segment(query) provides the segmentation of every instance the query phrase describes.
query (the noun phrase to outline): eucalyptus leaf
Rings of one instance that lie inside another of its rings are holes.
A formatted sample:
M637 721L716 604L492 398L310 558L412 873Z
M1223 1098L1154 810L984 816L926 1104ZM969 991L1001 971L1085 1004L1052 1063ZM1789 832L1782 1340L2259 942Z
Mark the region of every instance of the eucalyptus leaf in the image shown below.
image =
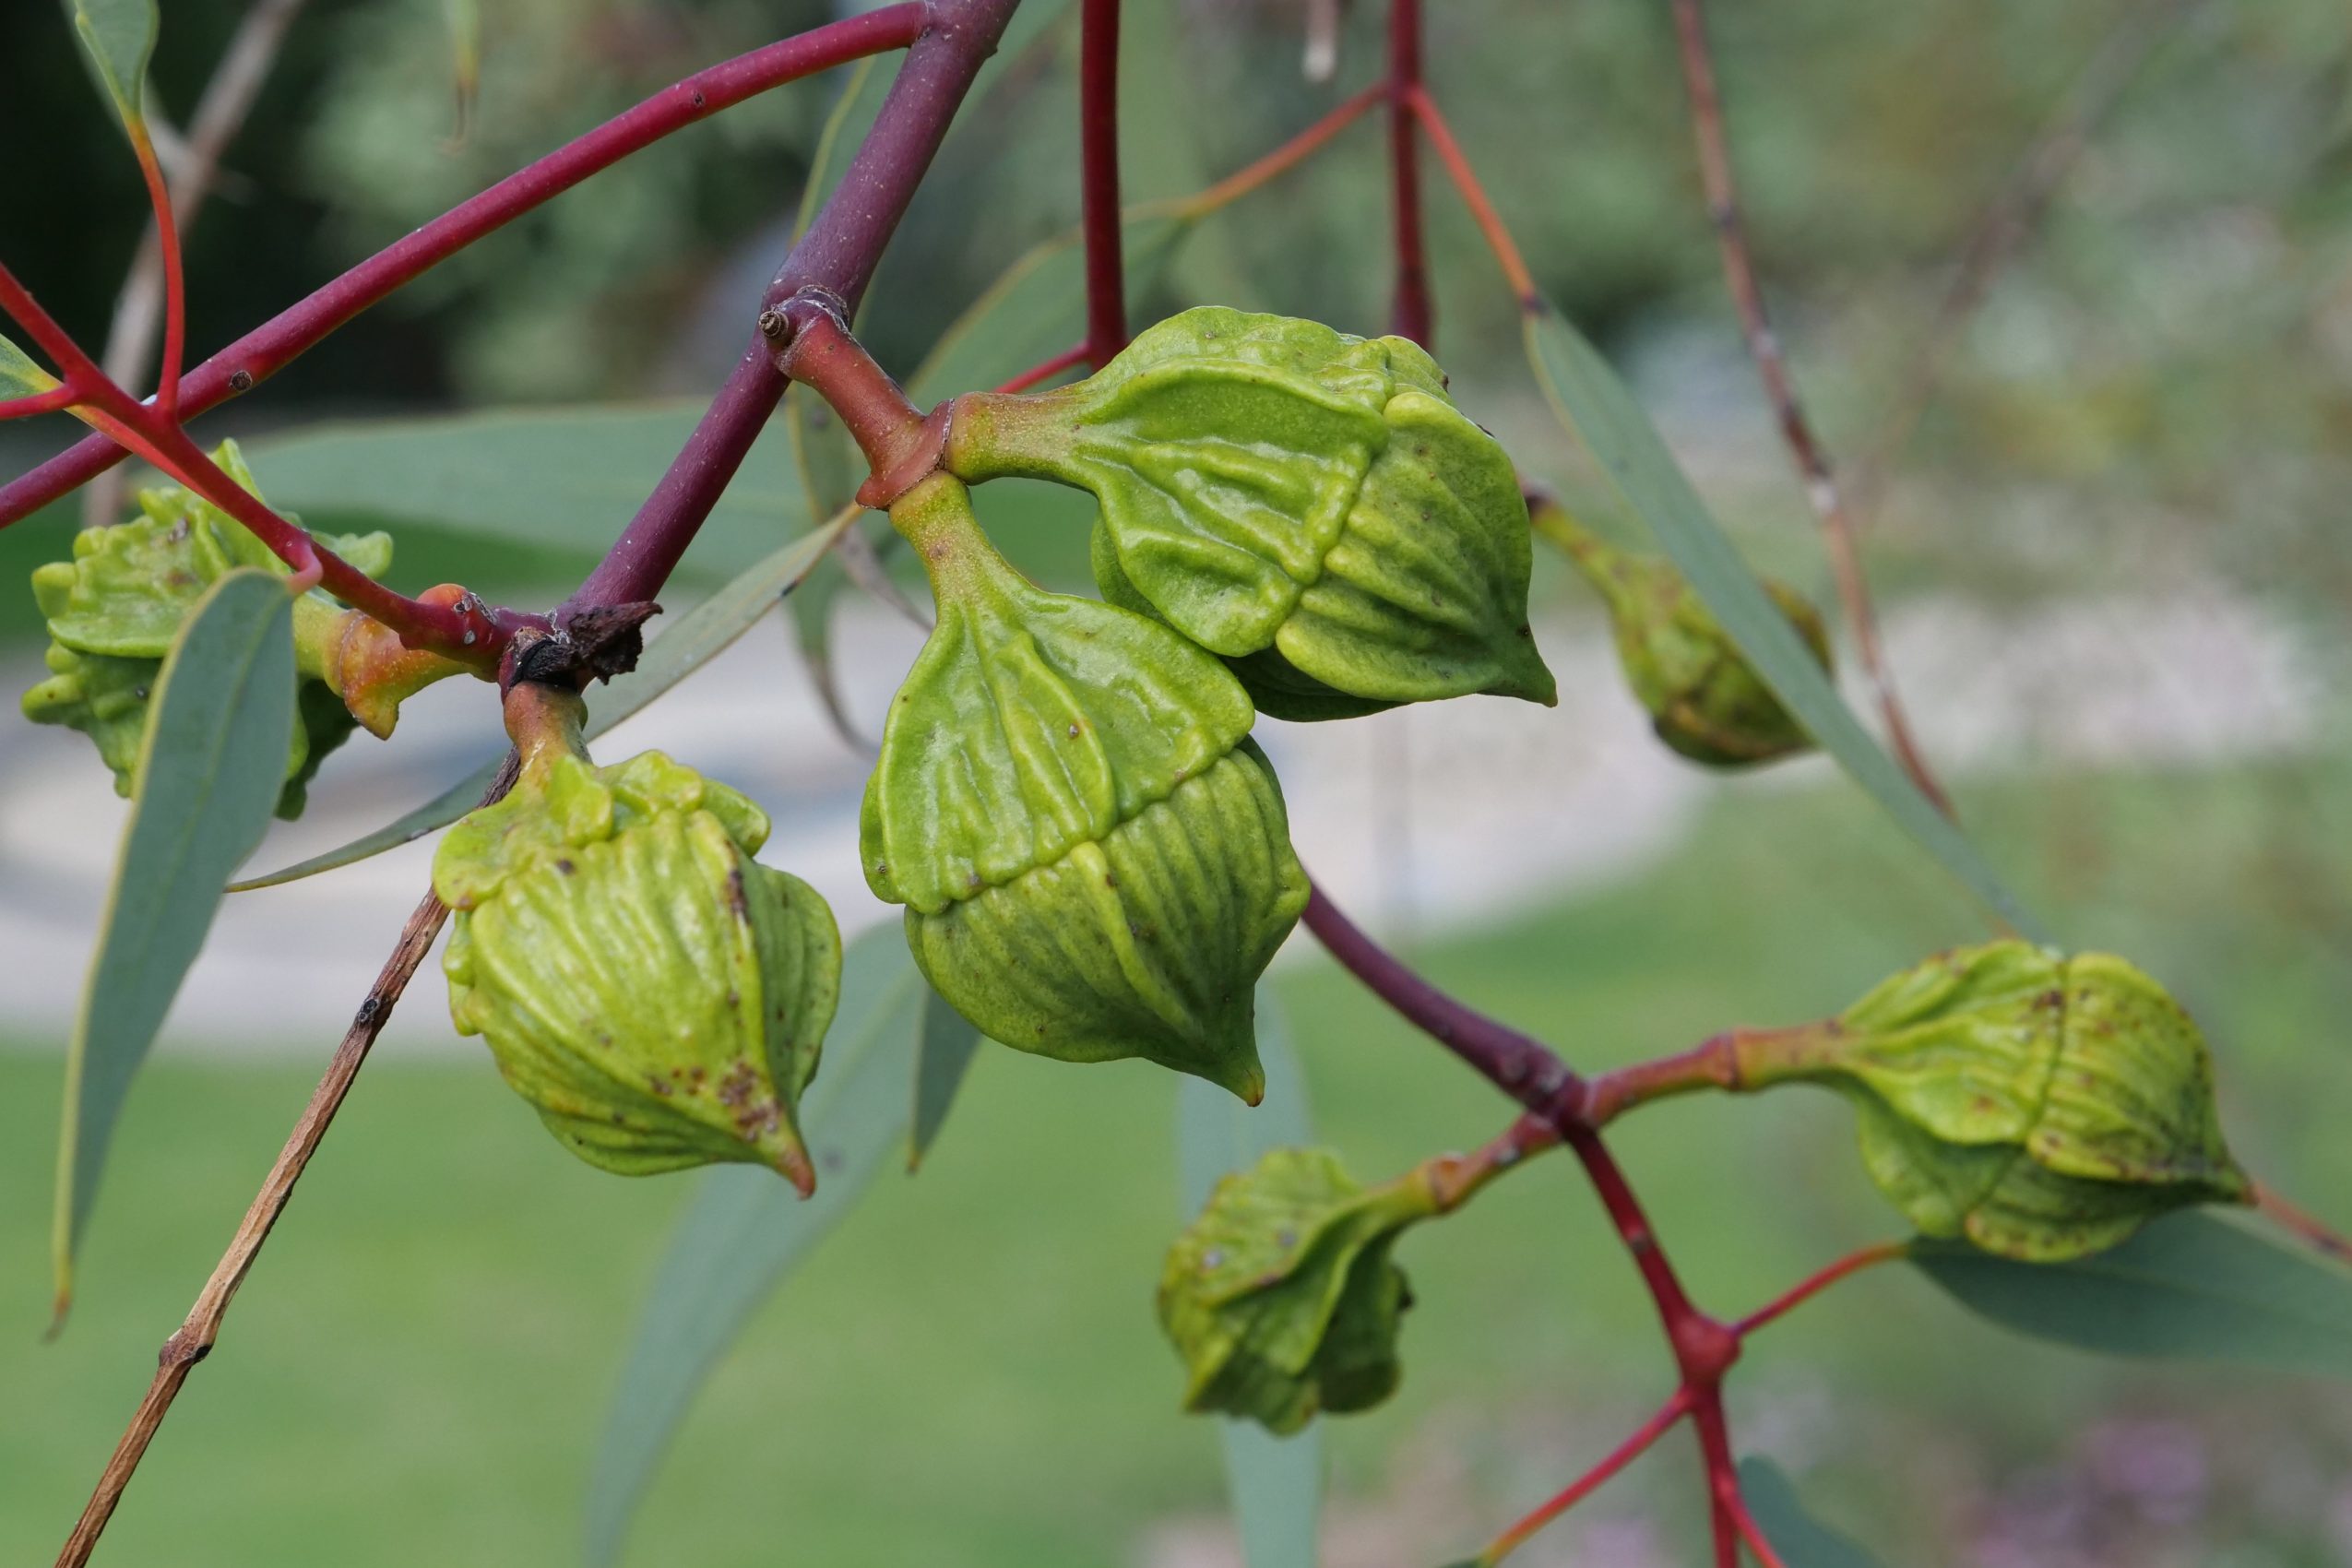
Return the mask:
M1761 1531L1787 1568L1880 1568L1877 1560L1842 1534L1821 1524L1809 1514L1785 1473L1769 1459L1752 1457L1740 1461L1738 1471L1741 1495Z
M845 952L839 1004L819 1072L798 1107L802 1131L820 1176L816 1194L803 1203L768 1170L723 1165L706 1173L681 1216L648 1294L599 1443L586 1503L586 1559L598 1568L619 1562L631 1517L694 1399L754 1313L857 1201L909 1132L910 1106L906 1086L915 1065L927 992L895 924L870 931Z
M279 797L295 717L295 675L291 599L280 577L244 567L224 574L194 607L162 665L141 745L132 807L67 1059L53 1240L57 1308L61 1315L70 1299L75 1252L88 1221L114 1126L134 1074L147 1056L184 977L203 946L231 873L259 841Z
M42 368L5 335L0 335L0 400L34 396L50 391L60 385L58 379Z
M857 515L847 511L767 556L650 641L636 668L591 695L587 737L595 738L647 707L728 647L784 595L791 593ZM232 884L228 891L246 891L287 883L363 860L414 840L448 825L471 809L501 762L493 755L435 797L389 823L344 844L274 872Z
M65 0L65 9L95 78L116 110L136 147L148 142L143 106L145 81L160 22L156 0Z
M941 1130L982 1038L979 1030L933 992L925 1001L921 1042L914 1081L914 1106L909 1163L910 1170L918 1168Z
M1269 989L1260 987L1256 1005L1258 1051L1265 1072L1265 1099L1253 1110L1206 1081L1187 1076L1179 1079L1177 1124L1182 1211L1186 1219L1200 1212L1220 1177L1253 1166L1270 1149L1313 1142L1304 1083L1279 1004ZM1323 1423L1318 1420L1289 1438L1277 1438L1254 1422L1220 1418L1217 1421L1245 1568L1312 1568L1315 1564L1323 1479Z
M326 422L247 445L253 468L269 475L272 501L305 515L363 516L395 525L409 520L495 538L505 543L600 553L616 529L643 503L647 475L663 472L705 410L703 402L682 400ZM757 440L701 530L687 564L689 571L728 576L756 566L775 535L782 498L798 493L788 442L773 430Z
M1084 253L1078 232L1074 229L1039 244L1017 260L944 331L907 384L913 401L921 408L964 392L995 386L1071 347L1084 336ZM1123 231L1129 288L1136 295L1146 291L1195 222L1191 218L1156 210L1134 209L1127 212Z
M1963 833L1927 799L1854 716L1802 639L1716 523L1632 392L1589 341L1554 306L1531 307L1524 322L1526 350L1537 379L1562 424L1581 440L1774 693L1812 736L1897 824L1989 910L2024 935L2047 942L2047 932L2013 896Z
M1916 1241L1908 1258L1927 1277L1969 1310L2015 1332L2083 1349L2120 1356L2213 1360L2307 1374L2352 1378L2352 1271L2244 1223L2193 1210L2152 1222L2129 1240L2103 1253L2056 1265L2013 1262L1957 1242Z

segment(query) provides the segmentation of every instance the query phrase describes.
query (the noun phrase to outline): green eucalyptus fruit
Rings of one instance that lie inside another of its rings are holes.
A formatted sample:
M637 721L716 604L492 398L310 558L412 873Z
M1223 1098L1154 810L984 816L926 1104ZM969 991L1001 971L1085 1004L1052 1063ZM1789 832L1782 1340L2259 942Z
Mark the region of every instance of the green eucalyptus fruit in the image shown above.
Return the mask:
M1951 951L1889 978L1836 1018L1820 1025L1733 1036L1740 1088L1800 1080L1831 1087L1856 1106L1863 1159L1873 1182L1926 1235L1966 1238L1986 1251L2026 1261L2059 1261L2120 1243L2148 1218L2189 1204L2249 1201L2251 1185L2227 1152L2217 1120L2210 1053L2193 1021L2155 980L2120 957L2102 954L2064 955L2016 940Z
M1739 766L1769 761L1813 747L1813 740L1752 666L1678 567L1665 558L1621 551L1606 543L1548 500L1531 508L1532 525L1564 550L1601 594L1610 613L1621 667L1635 697L1651 715L1655 731L1669 747L1695 762L1716 766ZM1763 584L1825 671L1831 667L1830 645L1821 616L1802 596L1776 579Z
M652 751L600 769L580 751L578 697L519 685L508 707L538 717L512 727L525 760L514 790L454 826L434 857L434 891L455 913L444 965L457 1031L484 1036L503 1075L564 1145L592 1165L622 1174L647 1174L719 1161L769 1164L807 1195L815 1180L795 1118L837 1002L842 951L832 911L807 884L752 858L769 832L768 818L748 799Z
M1375 1406L1396 1390L1401 1374L1396 1346L1399 1316L1411 1301L1403 1273L1389 1259L1395 1241L1407 1227L1440 1211L1431 1188L1413 1176L1367 1191L1351 1180L1331 1150L1306 1148L1272 1150L1253 1170L1223 1178L1200 1216L1179 1236L1167 1255L1157 1303L1161 1325L1190 1370L1184 1408L1254 1420L1277 1435L1296 1431L1319 1411L1345 1413Z
M945 453L949 470L970 481L1012 474L1048 479L1092 491L1102 505L1092 556L1105 599L1156 616L1229 661L1262 710L1285 719L1343 718L1403 703L1484 692L1552 704L1557 693L1526 624L1530 558L1526 506L1509 457L1447 398L1443 375L1422 350L1404 339L1359 339L1310 321L1200 307L1158 324L1089 379L1041 395L970 394L956 400Z
M31 576L34 594L52 640L45 657L51 676L24 694L22 710L35 722L62 724L89 734L123 796L131 795L149 697L181 624L210 585L234 567L256 566L288 577L292 572L243 525L199 496L175 486L140 492L140 516L118 525L82 530L75 536L72 560L43 564ZM299 714L276 814L291 819L303 809L307 785L325 757L351 733L356 721L326 683L320 645L342 608L321 589L295 601ZM322 541L370 576L380 576L390 565L392 540L381 532L359 536L322 536ZM260 493L234 442L224 442L213 457L228 476L256 495Z
M1076 1063L1140 1056L1207 1079L1254 1103L1264 1089L1253 1034L1253 984L1304 909L1308 892L1272 768L1246 737L1254 716L1249 697L1220 663L1163 624L1110 605L1040 590L1010 568L980 531L963 484L941 474L912 490L892 511L932 575L938 623L892 704L861 814L861 861L876 897L904 905L910 950L935 991L984 1034L1021 1050Z

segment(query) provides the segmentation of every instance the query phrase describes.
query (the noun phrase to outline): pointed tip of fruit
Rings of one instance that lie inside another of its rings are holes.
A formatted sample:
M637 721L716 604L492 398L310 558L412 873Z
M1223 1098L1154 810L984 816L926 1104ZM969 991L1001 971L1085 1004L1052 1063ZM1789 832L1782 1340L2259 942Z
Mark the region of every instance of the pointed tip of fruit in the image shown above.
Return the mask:
M795 1144L790 1146L777 1148L771 1151L770 1163L791 1184L802 1199L806 1200L814 1195L816 1186L816 1174L805 1150Z
M52 1318L42 1337L44 1343L54 1342L61 1335L70 1313L72 1302L70 1288L61 1287L53 1296Z

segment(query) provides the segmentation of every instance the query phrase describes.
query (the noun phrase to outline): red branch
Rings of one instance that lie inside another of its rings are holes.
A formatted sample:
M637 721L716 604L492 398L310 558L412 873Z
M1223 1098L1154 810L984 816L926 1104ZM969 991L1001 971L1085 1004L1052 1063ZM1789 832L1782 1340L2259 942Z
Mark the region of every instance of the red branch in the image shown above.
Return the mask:
M453 605L422 602L401 596L369 578L278 515L227 475L191 439L160 400L143 404L113 382L71 339L6 267L0 265L0 310L17 321L58 367L72 405L118 449L135 451L174 479L233 517L295 571L291 586L297 592L318 584L397 632L407 646L434 651L482 671L494 669L499 652L515 631L537 618L489 612L469 597Z
M184 275L179 230L169 189L150 138L143 129L132 138L151 207L164 289L165 316L155 405L160 417L176 421L184 350L185 326Z
M1819 1293L1859 1271L1908 1255L1908 1244L1900 1241L1863 1247L1831 1263L1733 1325L1735 1332L1743 1337L1770 1324Z
M1128 342L1120 188L1118 87L1121 0L1083 0L1079 66L1082 213L1087 292L1087 358L1098 370ZM1159 62L1158 68L1172 68L1171 62Z
M346 322L443 260L587 178L673 132L777 86L855 59L910 45L928 26L932 6L921 0L905 1L763 47L684 78L481 193L345 273L189 371L181 387L182 414L192 418L267 379ZM94 435L0 489L0 528L70 492L122 459L124 451L105 437Z
M1082 343L1054 355L993 388L998 394L1006 395L1026 391L1079 364L1091 362L1089 345Z
M1688 1395L1679 1390L1663 1406L1598 1463L1572 1484L1512 1526L1485 1549L1477 1561L1481 1568L1491 1568L1521 1544L1592 1493L1654 1445L1655 1442L1690 1411Z
M821 289L841 300L844 316L852 315L891 237L980 68L992 53L1017 0L929 0L925 26L912 44L873 125L829 200L792 249L762 300L762 311L778 308L805 289ZM787 381L771 362L772 344L755 330L737 366L655 490L565 608L632 602L653 598L733 476L783 393Z
M1740 1352L1738 1331L1702 1312L1692 1302L1624 1175L1585 1115L1587 1084L1545 1045L1487 1016L1444 992L1373 941L1317 888L1311 895L1303 923L1368 989L1526 1107L1550 1121L1580 1162L1650 1294L1681 1374L1681 1397L1694 1422L1707 1469L1720 1565L1733 1568L1737 1538L1736 1518L1724 1501L1737 1501L1738 1484L1721 1399L1722 1380Z
M1389 64L1387 82L1396 279L1391 330L1428 348L1433 339L1434 319L1426 259L1414 97L1421 91L1422 67L1420 0L1391 0L1389 18Z

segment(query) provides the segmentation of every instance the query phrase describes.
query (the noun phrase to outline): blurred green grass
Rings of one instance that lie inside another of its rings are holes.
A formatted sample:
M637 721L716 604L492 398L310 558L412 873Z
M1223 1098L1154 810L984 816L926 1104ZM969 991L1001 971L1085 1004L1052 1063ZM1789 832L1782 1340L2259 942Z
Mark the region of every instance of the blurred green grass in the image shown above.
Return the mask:
M891 1179L762 1314L695 1412L636 1536L632 1562L917 1562L946 1568L1091 1568L1131 1562L1154 1522L1216 1509L1219 1481L1212 1433L1174 1411L1179 1375L1149 1311L1158 1256L1175 1223L1171 1086L1137 1063L1082 1071L991 1049L920 1178ZM108 1533L113 1564L562 1564L576 1559L580 1491L618 1357L684 1181L614 1182L564 1157L481 1062L422 1063L386 1055L371 1065ZM2187 994L2216 1039L2233 1133L2249 1162L2340 1218L2352 1176L2333 1059L2348 977L2327 925L2270 887L2346 886L2333 841L2298 839L2346 795L2327 769L2294 766L1974 790L1970 820L2077 943L2118 943ZM1744 785L1727 794L1683 849L1636 880L1423 952L1435 978L1593 1065L1664 1051L1720 1026L1818 1015L1920 951L1978 934L1977 921L1844 790ZM57 1059L28 1051L0 1063L0 1561L37 1561L53 1548L315 1076L310 1064L164 1059L136 1087L65 1336L39 1345ZM1406 1251L1420 1302L1407 1325L1404 1394L1334 1433L1338 1496L1387 1497L1439 1448L1458 1449L1479 1530L1499 1526L1592 1455L1514 1454L1508 1434L1541 1420L1613 1420L1660 1395L1669 1374L1644 1299L1569 1165L1536 1166ZM1740 1388L1752 1414L1794 1386L2008 1458L2044 1455L2117 1402L2191 1408L2239 1389L2262 1408L2299 1408L2288 1384L2101 1362L2003 1339L1892 1271L1857 1280L1757 1344ZM1701 1300L1734 1313L1847 1247L1894 1231L1858 1176L1843 1112L1806 1097L1750 1104L1678 1103L1638 1117L1614 1140ZM1506 1117L1494 1095L1316 957L1281 978L1324 1134L1367 1176L1490 1135ZM1861 1442L1813 1479L1880 1547L1942 1556L1902 1480ZM1670 1446L1648 1484L1682 1485L1688 1459ZM430 975L408 1005L439 1011Z

